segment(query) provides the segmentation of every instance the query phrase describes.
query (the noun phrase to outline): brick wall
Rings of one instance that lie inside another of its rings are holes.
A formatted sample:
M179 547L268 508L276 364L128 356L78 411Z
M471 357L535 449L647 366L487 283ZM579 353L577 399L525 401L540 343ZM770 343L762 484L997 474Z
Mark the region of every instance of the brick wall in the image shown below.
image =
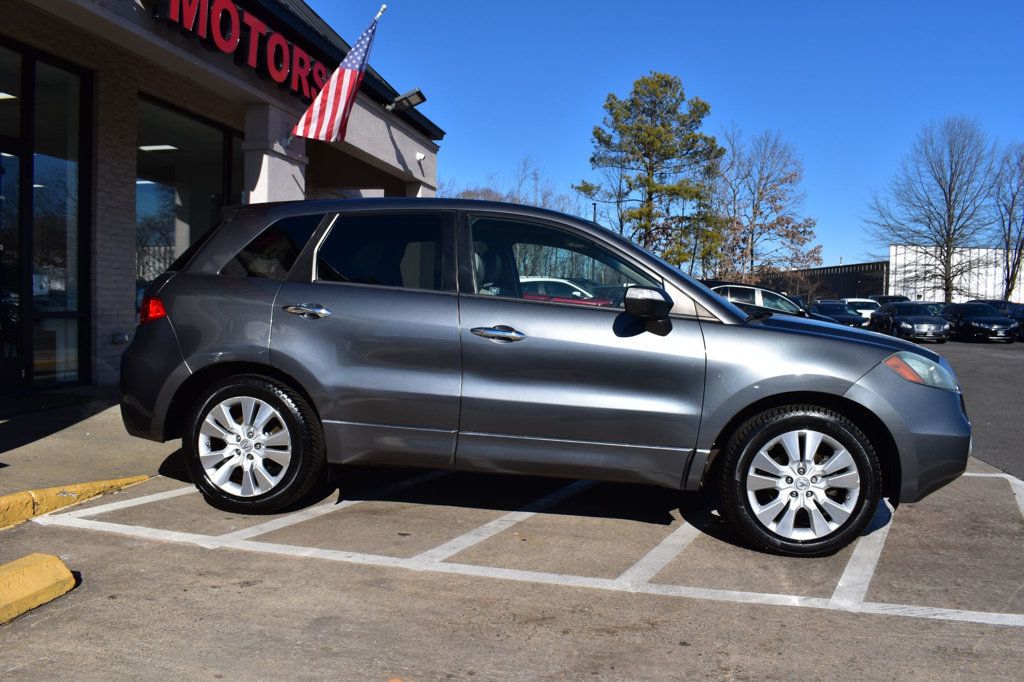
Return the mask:
M93 129L93 214L88 225L79 226L90 231L92 245L91 282L92 316L90 333L93 350L92 373L94 383L108 384L117 382L120 355L125 346L112 344L113 333L133 330L135 325L135 226L136 104L140 93L160 99L240 131L245 130L244 105L224 98L95 36L83 32L53 16L16 0L0 0L0 34L91 71L94 85Z

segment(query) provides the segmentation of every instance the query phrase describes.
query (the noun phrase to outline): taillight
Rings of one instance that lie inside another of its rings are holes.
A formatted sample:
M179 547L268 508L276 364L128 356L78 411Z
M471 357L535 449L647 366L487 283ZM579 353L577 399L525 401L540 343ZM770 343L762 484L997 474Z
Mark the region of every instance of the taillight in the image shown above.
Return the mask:
M144 324L167 316L166 310L160 298L156 297L146 296L143 300L140 313L140 324Z

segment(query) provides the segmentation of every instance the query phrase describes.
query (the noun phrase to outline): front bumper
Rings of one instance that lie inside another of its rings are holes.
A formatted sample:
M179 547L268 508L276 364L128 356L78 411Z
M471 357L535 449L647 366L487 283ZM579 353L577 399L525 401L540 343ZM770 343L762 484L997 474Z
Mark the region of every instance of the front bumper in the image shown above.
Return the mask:
M971 327L965 327L961 333L968 338L978 339L1001 340L1013 340L1017 338L1019 329L1008 329L994 330L985 328Z
M913 383L902 378L883 365L877 365L848 390L845 396L865 407L882 420L895 441L899 463L900 480L895 488L899 490L898 502L916 502L960 476L965 470L971 447L971 425L960 393Z
M923 330L913 329L909 330L898 328L896 337L911 340L947 340L949 335L948 330Z

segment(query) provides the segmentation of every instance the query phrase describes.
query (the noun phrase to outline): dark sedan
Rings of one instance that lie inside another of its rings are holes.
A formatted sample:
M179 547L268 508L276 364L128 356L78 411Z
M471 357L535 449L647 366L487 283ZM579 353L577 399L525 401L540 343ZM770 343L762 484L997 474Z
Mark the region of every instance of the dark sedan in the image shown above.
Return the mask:
M863 327L867 321L857 312L850 309L847 305L837 302L818 302L811 306L810 311L818 315L828 317L843 325L855 327Z
M1001 299L974 299L967 302L972 303L986 304L994 308L999 315L1004 316L1008 316L1015 304Z
M1012 318L1002 315L990 305L982 303L965 303L948 305L943 312L943 317L950 322L950 337L964 340L983 339L1000 340L1011 344L1018 335L1019 323Z
M1009 314L1010 318L1017 322L1018 326L1016 332L1017 340L1024 340L1024 304L1012 304Z
M941 310L933 304L901 302L885 304L872 314L870 325L872 330L903 338L913 340L933 340L939 343L945 343L948 338L951 324L940 316Z

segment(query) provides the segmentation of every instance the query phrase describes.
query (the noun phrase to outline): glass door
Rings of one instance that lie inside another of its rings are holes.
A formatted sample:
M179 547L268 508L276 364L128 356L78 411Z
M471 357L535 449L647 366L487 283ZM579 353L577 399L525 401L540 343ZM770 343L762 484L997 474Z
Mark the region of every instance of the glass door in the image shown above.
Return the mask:
M21 322L24 318L21 309L24 303L22 295L21 228L20 157L0 146L0 392L20 386L25 378L24 330Z

